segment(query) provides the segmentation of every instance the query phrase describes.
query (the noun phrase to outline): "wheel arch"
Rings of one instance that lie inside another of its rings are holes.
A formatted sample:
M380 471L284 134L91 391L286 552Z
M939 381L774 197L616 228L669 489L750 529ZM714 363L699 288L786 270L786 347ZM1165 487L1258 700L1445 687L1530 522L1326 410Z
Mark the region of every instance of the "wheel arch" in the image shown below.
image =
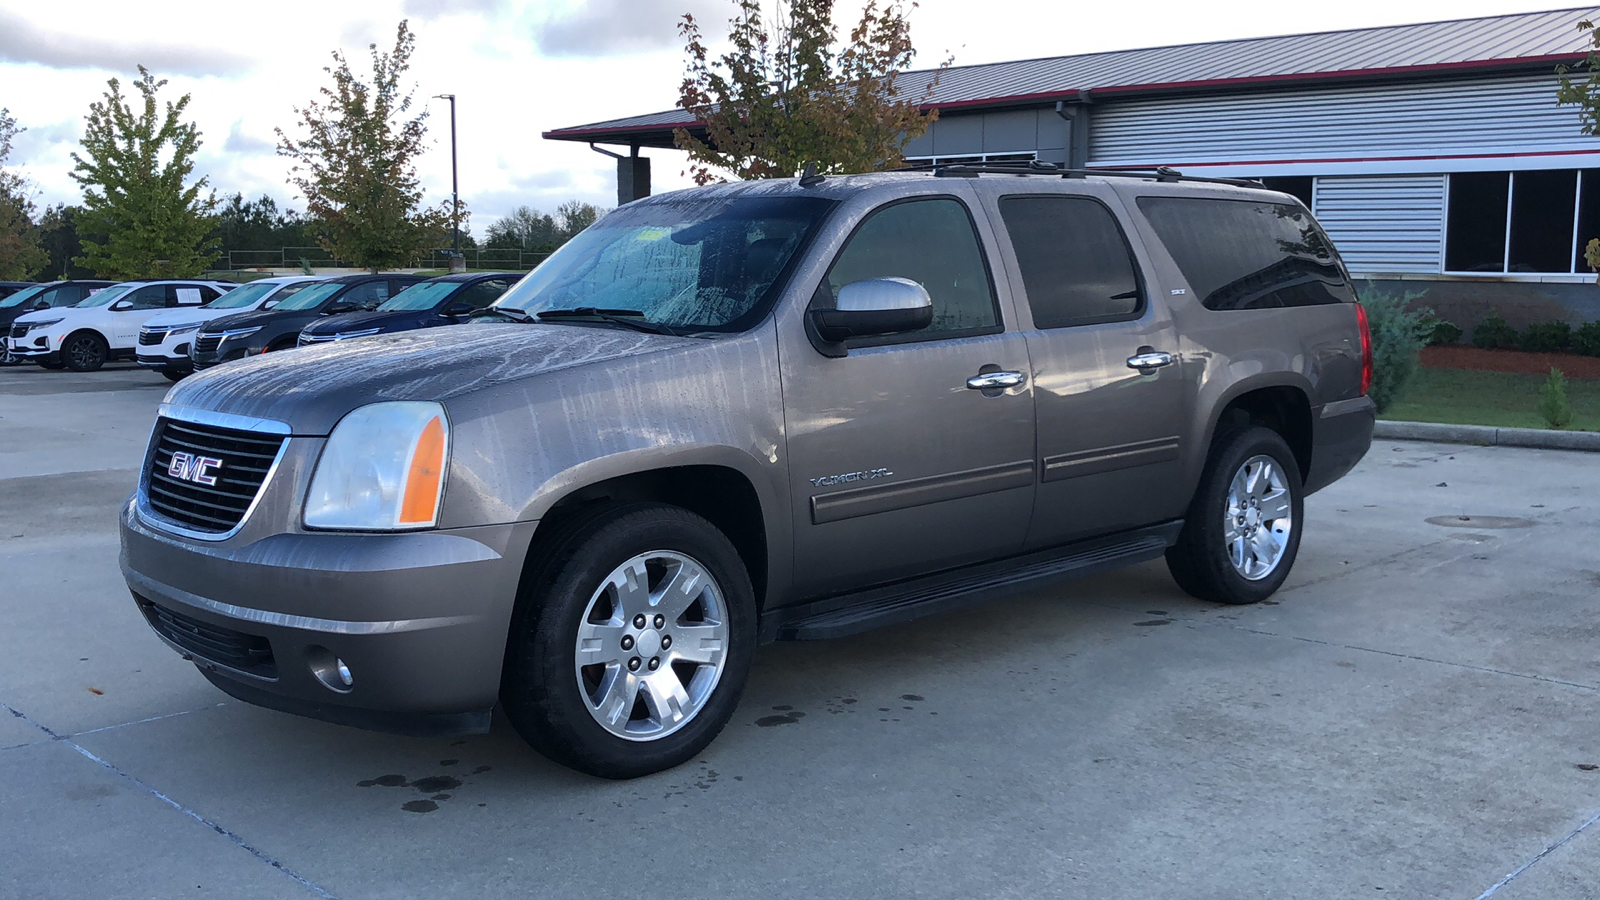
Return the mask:
M1206 449L1195 457L1206 461L1193 474L1189 484L1197 486L1200 474L1219 438L1231 430L1254 424L1269 428L1282 436L1292 451L1303 483L1310 477L1313 449L1313 415L1309 386L1292 377L1267 377L1239 382L1231 386L1211 408L1200 446Z

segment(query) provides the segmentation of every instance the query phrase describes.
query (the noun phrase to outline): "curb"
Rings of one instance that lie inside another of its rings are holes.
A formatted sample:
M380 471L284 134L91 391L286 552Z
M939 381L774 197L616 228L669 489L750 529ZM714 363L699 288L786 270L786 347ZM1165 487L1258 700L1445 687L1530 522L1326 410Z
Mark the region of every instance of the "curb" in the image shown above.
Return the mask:
M1574 432L1553 430L1379 420L1374 426L1374 438L1469 444L1484 446L1510 446L1528 448L1600 452L1600 432Z

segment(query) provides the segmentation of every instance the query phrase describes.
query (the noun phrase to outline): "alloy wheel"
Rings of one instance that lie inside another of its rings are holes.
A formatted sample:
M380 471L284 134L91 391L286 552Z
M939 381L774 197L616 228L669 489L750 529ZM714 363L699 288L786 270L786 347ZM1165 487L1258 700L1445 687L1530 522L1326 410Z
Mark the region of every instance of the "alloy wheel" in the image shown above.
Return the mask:
M1272 574L1284 557L1294 525L1292 500L1286 479L1277 461L1267 455L1256 455L1245 461L1234 474L1229 487L1224 515L1224 540L1229 561L1240 576L1250 581L1259 581Z

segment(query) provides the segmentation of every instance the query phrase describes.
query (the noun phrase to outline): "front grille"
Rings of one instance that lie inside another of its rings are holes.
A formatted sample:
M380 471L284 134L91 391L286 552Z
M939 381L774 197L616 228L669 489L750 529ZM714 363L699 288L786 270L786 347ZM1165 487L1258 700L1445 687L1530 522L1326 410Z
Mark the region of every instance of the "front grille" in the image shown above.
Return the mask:
M208 624L157 605L139 596L138 603L149 624L159 634L197 658L266 679L277 679L278 671L270 644L266 638Z
M222 335L216 335L200 334L196 336L195 345L195 352L200 353L208 353L216 351L222 341Z
M158 345L162 343L168 334L166 329L153 330L151 329L141 329L138 339L138 344L144 346Z
M12 324L10 331L10 337L15 338L23 338L27 333L29 329L29 325L25 324Z
M146 486L148 504L160 515L180 525L199 532L222 534L237 526L256 497L284 441L283 436L229 429L163 418L158 423ZM172 472L174 453L187 453L190 458L207 457L220 461L220 465L193 474L216 479L213 486L182 478Z

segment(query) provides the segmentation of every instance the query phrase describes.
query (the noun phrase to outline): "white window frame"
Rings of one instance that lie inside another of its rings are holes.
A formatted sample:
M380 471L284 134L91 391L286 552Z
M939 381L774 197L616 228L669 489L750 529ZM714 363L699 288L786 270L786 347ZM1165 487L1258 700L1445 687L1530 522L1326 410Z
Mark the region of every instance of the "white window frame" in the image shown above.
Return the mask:
M1496 171L1488 174L1506 174L1508 178L1508 189L1505 214L1505 229L1502 252L1502 269L1497 272L1469 271L1455 271L1448 268L1450 212L1450 203L1455 175L1464 173L1445 173L1446 178L1441 237L1440 274L1453 277L1504 280L1510 279L1533 280L1566 276L1593 277L1591 273L1580 271L1577 262L1581 245L1579 232L1582 197L1587 169L1578 168L1576 172L1574 201L1572 216L1572 237L1568 256L1570 269L1559 272L1510 272L1510 258L1511 230L1518 175L1525 171L1563 171L1558 169Z

